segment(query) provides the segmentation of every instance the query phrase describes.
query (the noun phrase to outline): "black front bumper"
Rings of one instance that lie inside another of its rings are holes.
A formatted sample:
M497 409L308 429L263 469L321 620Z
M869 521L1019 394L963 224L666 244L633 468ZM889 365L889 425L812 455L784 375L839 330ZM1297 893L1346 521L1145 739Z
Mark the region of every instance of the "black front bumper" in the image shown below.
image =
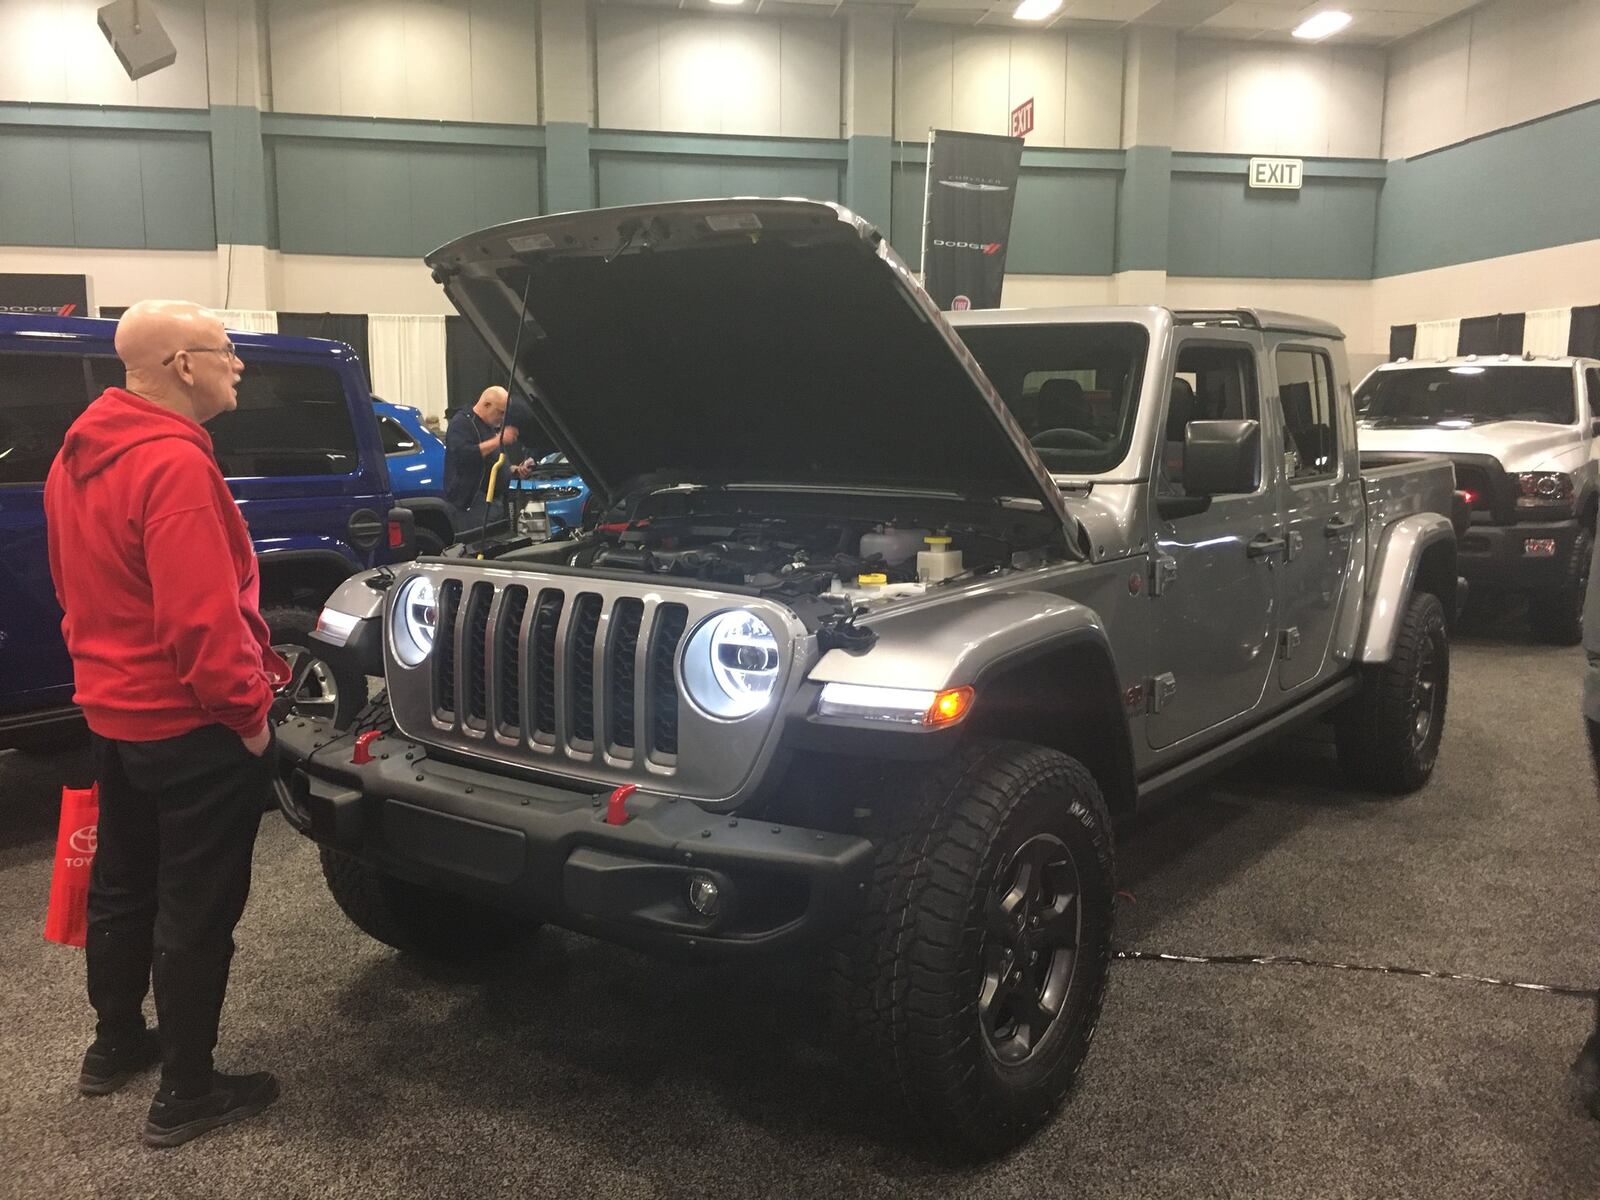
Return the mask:
M1567 579L1574 540L1580 527L1576 518L1506 525L1472 524L1458 541L1458 572L1473 585L1537 591L1558 589ZM1555 542L1552 554L1528 554L1528 542Z
M607 791L586 793L429 758L425 748L392 734L371 743L372 762L353 764L354 734L337 735L325 721L290 721L278 731L284 786L279 793L284 816L304 834L397 877L488 902L498 907L641 948L707 953L770 950L823 939L855 918L871 871L873 846L862 838L703 811L691 801L637 791L628 802L628 822L614 826L605 822ZM689 883L697 877L715 882L722 902L715 916L702 916L688 904Z

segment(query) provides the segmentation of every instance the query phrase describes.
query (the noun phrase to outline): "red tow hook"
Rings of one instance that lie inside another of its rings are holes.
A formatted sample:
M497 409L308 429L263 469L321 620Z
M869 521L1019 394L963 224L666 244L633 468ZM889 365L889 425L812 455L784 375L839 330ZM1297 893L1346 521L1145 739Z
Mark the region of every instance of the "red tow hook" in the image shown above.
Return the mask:
M632 818L626 810L626 803L637 789L635 785L629 784L617 787L609 797L605 820L608 825L619 826L624 824Z
M381 730L373 729L360 734L356 739L353 755L350 761L353 765L364 765L373 761L373 756L370 749L371 744L383 735Z

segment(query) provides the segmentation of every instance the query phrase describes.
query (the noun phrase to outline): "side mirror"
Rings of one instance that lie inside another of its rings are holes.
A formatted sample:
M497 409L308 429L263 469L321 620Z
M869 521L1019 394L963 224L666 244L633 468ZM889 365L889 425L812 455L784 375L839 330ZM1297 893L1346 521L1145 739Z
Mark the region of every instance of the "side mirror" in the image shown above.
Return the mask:
M1591 422L1590 436L1594 437L1600 437L1600 418L1594 418Z
M1255 493L1261 480L1262 458L1260 423L1253 420L1204 420L1190 422L1185 430L1184 489L1189 496L1215 496Z

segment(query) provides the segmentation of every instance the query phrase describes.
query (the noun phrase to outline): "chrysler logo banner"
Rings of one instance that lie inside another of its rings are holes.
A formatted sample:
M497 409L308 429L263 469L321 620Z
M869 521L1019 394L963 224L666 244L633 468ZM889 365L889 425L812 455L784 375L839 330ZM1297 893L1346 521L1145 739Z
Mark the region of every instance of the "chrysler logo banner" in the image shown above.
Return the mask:
M20 313L37 315L88 316L88 277L81 275L0 273L0 312Z
M1001 137L937 130L930 141L923 253L924 287L942 310L995 308L999 306L1023 142L1021 138Z

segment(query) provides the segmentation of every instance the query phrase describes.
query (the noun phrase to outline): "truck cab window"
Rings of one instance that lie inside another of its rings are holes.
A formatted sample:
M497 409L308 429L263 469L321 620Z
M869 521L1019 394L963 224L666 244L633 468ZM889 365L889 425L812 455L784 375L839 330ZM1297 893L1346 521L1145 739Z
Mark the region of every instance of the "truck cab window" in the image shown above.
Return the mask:
M68 427L88 402L82 357L75 355L24 353L0 353L0 484L42 484Z
M385 455L412 454L418 450L418 444L399 422L388 416L379 416L380 437Z
M1325 354L1311 350L1279 349L1275 359L1285 431L1284 457L1286 475L1294 483L1331 478L1338 473L1338 435L1330 365Z
M1188 423L1197 420L1230 420L1259 419L1255 355L1250 347L1213 344L1192 344L1181 347L1170 389L1161 454L1156 475L1158 494L1174 496L1184 495L1183 483L1185 439Z

